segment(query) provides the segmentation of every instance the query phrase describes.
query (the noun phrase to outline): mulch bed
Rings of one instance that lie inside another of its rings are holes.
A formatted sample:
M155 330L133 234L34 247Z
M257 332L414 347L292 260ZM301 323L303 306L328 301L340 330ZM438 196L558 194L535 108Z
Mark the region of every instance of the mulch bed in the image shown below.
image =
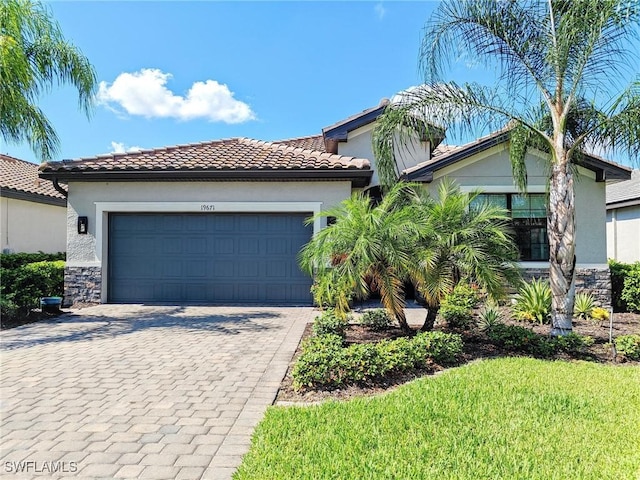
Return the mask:
M301 403L313 403L329 399L344 400L356 397L375 395L387 391L412 380L444 370L445 369L435 363L424 369L401 375L386 377L374 383L359 385L352 385L332 390L312 390L301 392L295 392L292 387L291 369L301 352L299 345L280 387L276 400L276 404ZM573 330L576 334L592 336L594 343L580 359L602 363L613 364L640 365L640 362L621 361L620 357L613 359L611 350L607 345L609 341L609 321L599 325L587 320L574 319ZM476 329L464 331L450 330L439 324L435 329L462 334L464 349L460 364L467 363L478 359L511 356L515 354L503 350L490 343L485 334ZM397 327L378 332L373 331L356 324L351 324L347 331L346 344L375 342L381 340L401 337L405 334ZM613 337L629 334L640 334L640 314L624 313L614 313L612 333ZM527 326L537 333L548 336L550 325L527 324L511 320L504 320L504 324ZM555 358L561 360L575 360L575 358L561 352ZM312 334L311 324L308 324L303 335L303 340Z
M27 315L23 317L12 319L8 319L2 318L0 325L0 330L5 330L18 327L24 325L47 320L54 318L66 312L60 310L55 313L44 312L38 309L39 310L33 310Z

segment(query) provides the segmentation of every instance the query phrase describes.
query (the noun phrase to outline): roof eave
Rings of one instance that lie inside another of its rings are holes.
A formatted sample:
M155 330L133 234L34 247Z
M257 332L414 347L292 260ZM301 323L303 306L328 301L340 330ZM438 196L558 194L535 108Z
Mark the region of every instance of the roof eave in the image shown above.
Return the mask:
M49 196L30 192L7 188L1 188L1 196L7 198L38 203L55 206L66 207L66 199Z
M137 171L133 170L105 171L86 170L80 171L40 171L40 177L51 180L56 179L67 182L72 181L82 182L103 181L138 181L142 182L157 181L243 181L302 181L325 180L346 180L351 181L354 187L363 187L369 184L373 171L369 169L346 168L336 169L284 169L263 170L259 169L247 170L153 170Z

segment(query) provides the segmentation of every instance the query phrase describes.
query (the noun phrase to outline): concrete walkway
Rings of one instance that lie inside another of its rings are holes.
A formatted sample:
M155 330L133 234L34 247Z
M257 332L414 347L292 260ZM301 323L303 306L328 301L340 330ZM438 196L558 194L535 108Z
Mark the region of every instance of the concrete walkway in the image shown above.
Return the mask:
M23 326L0 333L1 390L0 395L0 477L5 478L66 478L223 479L231 477L249 447L251 434L267 408L272 402L305 326L317 314L310 308L228 307L145 307L137 305L102 305L73 312L51 321Z

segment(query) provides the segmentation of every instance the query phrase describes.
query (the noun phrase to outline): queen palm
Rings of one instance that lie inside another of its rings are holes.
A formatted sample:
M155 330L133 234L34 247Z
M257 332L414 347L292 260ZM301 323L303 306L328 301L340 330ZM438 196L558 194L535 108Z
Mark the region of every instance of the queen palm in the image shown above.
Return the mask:
M366 194L357 193L337 207L322 212L317 215L335 218L334 223L317 234L300 252L300 266L308 273L316 278L316 301L323 304L323 299L328 299L329 303L343 311L348 310L348 300L353 296L364 298L370 294L372 289L379 291L383 305L396 320L404 331L411 331L405 317L404 284L409 274L409 267L414 260L417 232L415 218L409 202L415 194L412 184L396 184L377 206Z
M28 0L0 0L0 131L4 140L17 143L26 141L43 162L50 159L57 153L59 141L54 128L38 105L40 94L59 84L69 84L77 88L80 106L88 115L96 88L96 76L93 68L86 57L73 45L65 40L57 23L46 8L36 1Z
M463 193L454 183L445 179L440 183L436 199L423 194L416 204L416 221L421 225L414 263L410 271L417 289L425 301L428 311L423 330L432 330L442 299L462 280L476 285L495 299L503 296L507 287L516 284L520 278L517 262L518 251L511 235L510 219L506 210L481 201L480 192Z
M528 148L535 147L546 154L549 173L549 203L547 222L550 252L550 280L552 292L552 335L562 335L571 332L575 287L575 222L574 167L586 150L597 146L611 151L622 150L637 160L640 149L640 81L638 76L638 26L640 18L640 3L620 0L542 1L446 0L440 3L432 19L426 26L420 57L426 77L426 84L409 91L398 101L391 104L380 118L374 134L374 149L382 182L388 186L394 182L398 173L394 157L395 143L408 141L413 131L435 135L433 124L450 132L467 135L483 128L510 128L510 156L517 185L524 191L526 187L525 156ZM471 84L444 83L441 78L451 61L462 56L499 72L498 84L493 87Z

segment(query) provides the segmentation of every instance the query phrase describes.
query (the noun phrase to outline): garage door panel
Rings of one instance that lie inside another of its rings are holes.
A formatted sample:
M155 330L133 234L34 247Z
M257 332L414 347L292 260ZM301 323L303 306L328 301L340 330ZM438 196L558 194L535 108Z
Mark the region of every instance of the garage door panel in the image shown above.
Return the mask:
M182 302L205 303L311 303L310 289L311 281L298 267L296 257L299 250L311 237L312 227L303 225L308 214L155 214L111 214L109 233L109 301L115 302L178 303Z

